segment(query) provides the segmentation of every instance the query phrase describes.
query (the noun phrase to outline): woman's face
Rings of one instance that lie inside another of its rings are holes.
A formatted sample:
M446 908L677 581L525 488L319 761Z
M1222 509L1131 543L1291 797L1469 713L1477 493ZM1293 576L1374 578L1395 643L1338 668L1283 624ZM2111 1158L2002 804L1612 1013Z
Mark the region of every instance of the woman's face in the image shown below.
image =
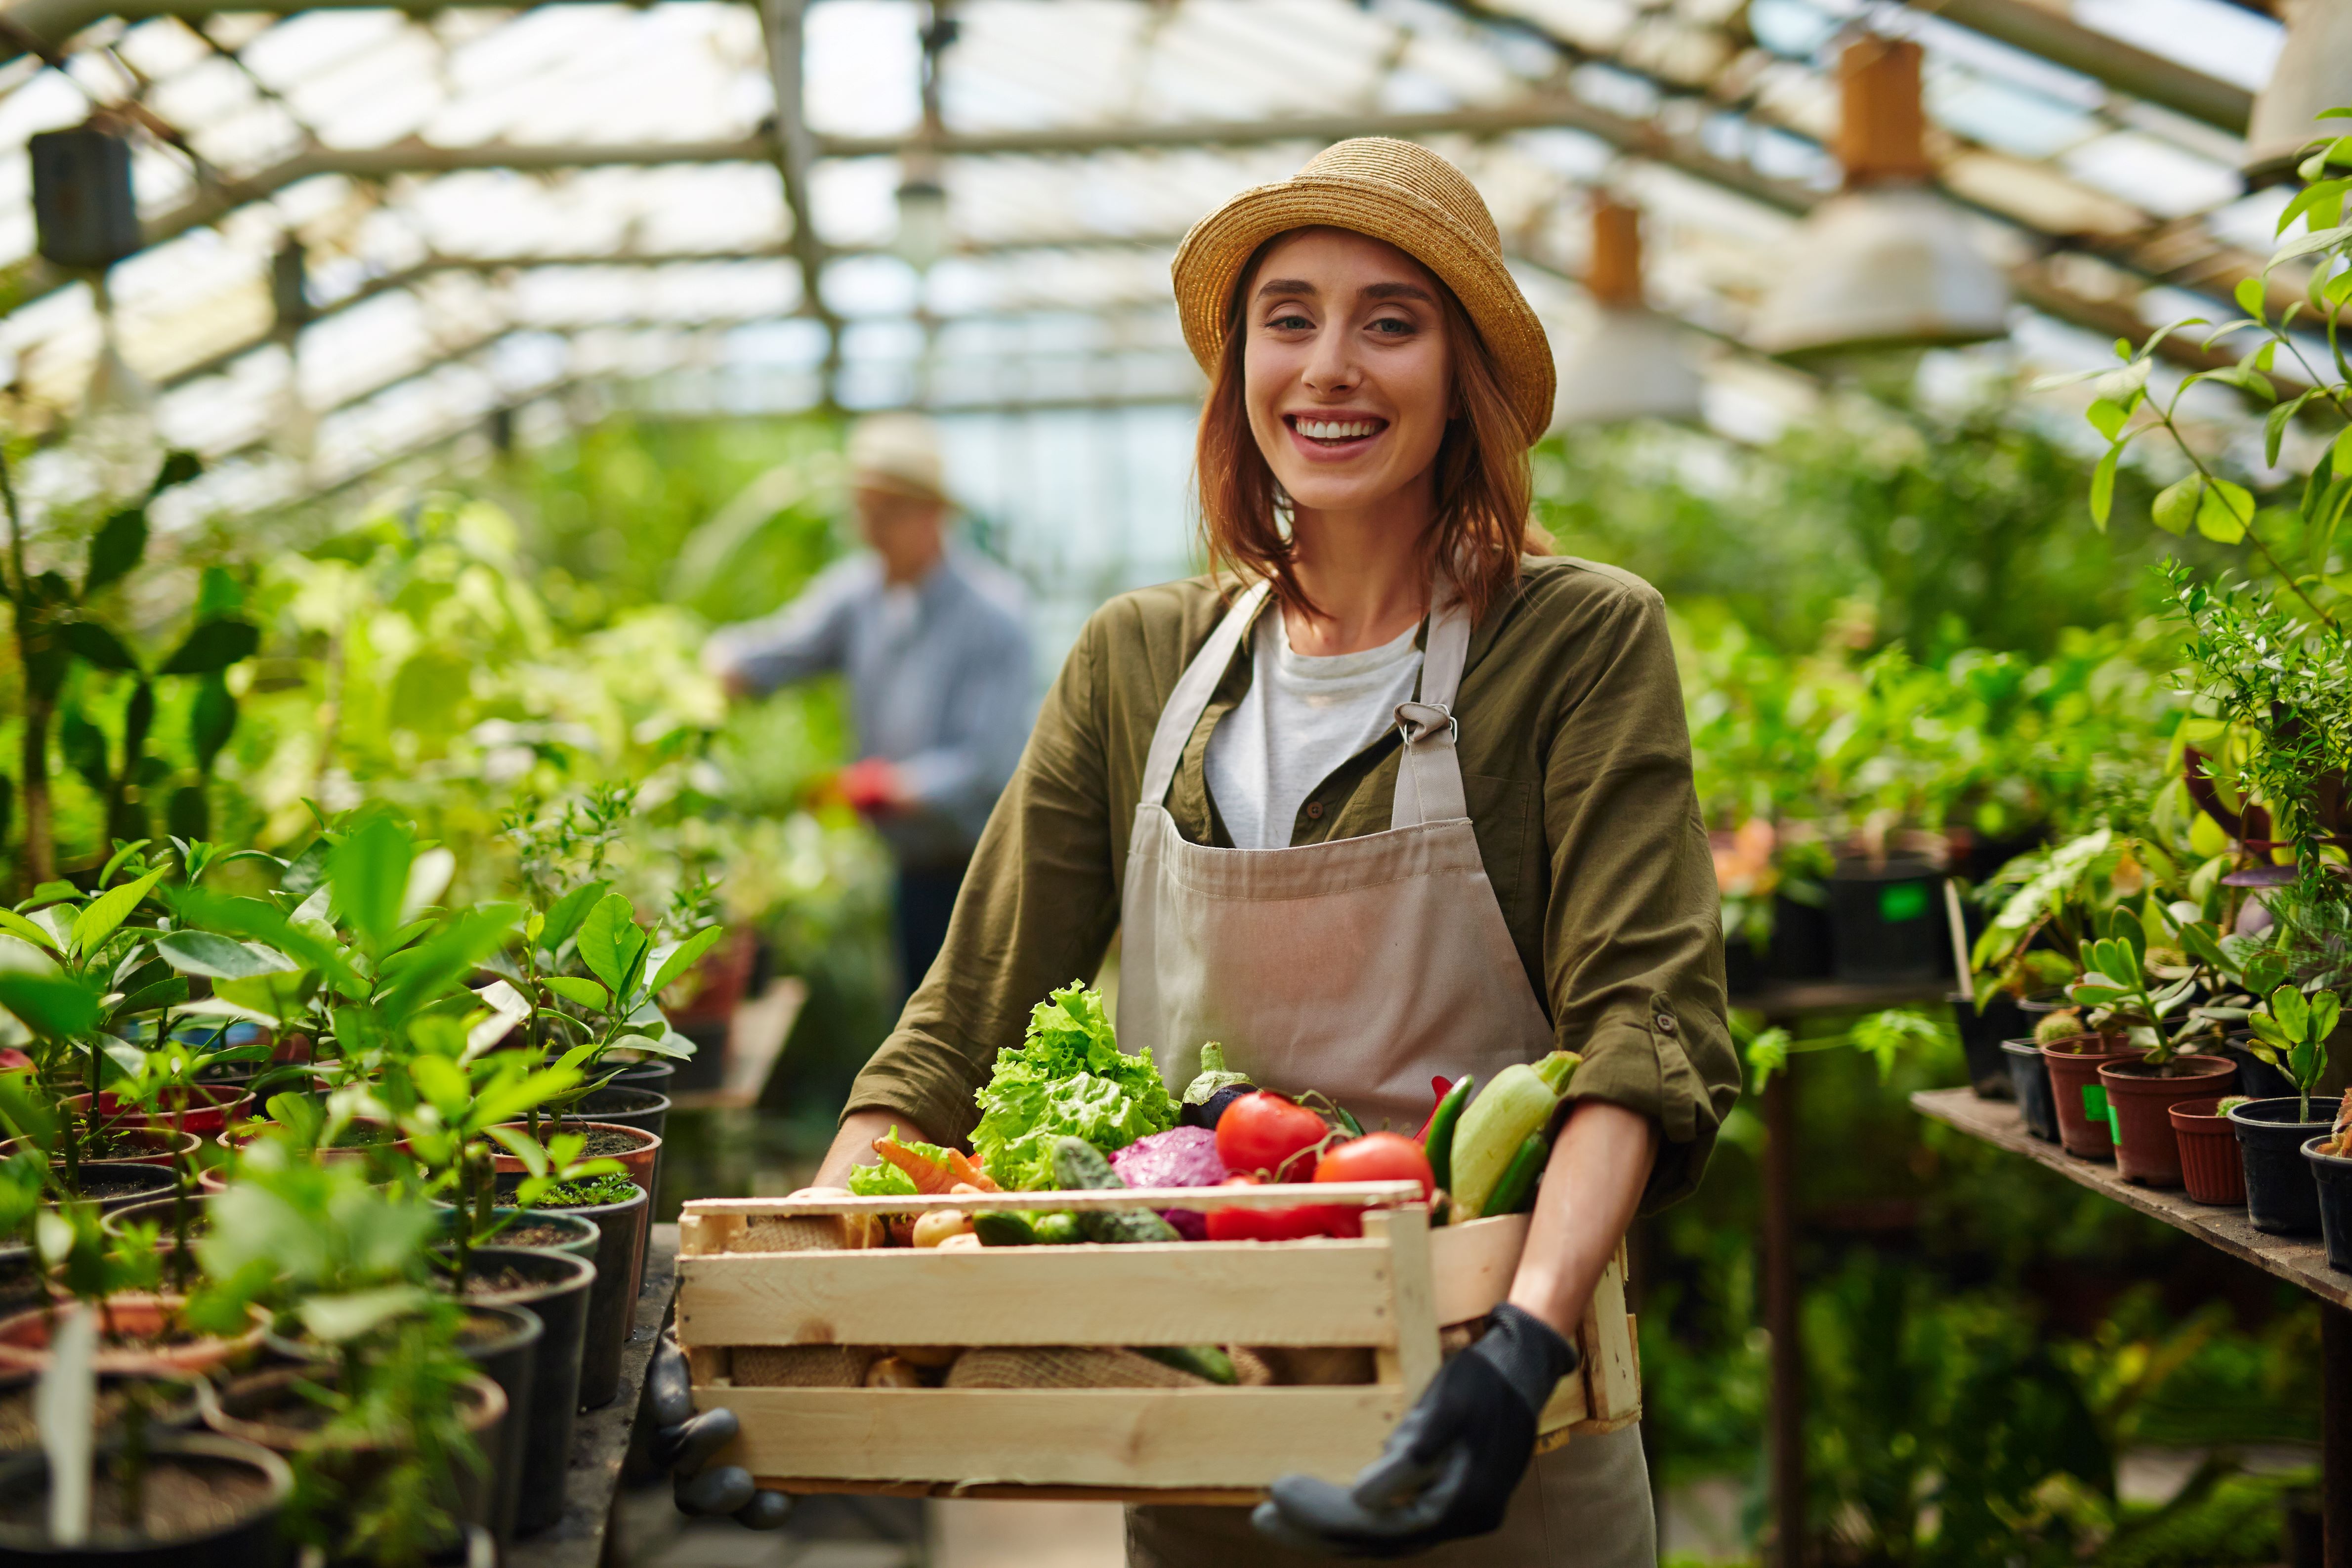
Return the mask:
M1436 458L1452 409L1452 364L1438 283L1429 271L1392 245L1349 231L1318 226L1291 235L1270 250L1244 288L1244 399L1253 433L1276 478L1298 508L1318 510L1356 510L1377 505L1427 473Z

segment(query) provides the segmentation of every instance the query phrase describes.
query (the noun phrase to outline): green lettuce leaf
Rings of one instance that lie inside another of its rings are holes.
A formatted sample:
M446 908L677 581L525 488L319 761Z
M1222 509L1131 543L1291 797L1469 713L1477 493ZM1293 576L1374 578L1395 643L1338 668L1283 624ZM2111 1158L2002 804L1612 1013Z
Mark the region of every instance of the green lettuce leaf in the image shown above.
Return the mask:
M874 1164L853 1167L848 1183L850 1193L858 1196L916 1195L919 1191L910 1175L890 1162L877 1160ZM941 1146L901 1139L894 1124L884 1140L933 1163L944 1164L949 1152Z
M1147 1049L1132 1057L1120 1052L1098 994L1075 982L1034 1007L1022 1046L1000 1051L991 1082L975 1096L982 1114L972 1142L990 1176L1009 1190L1036 1190L1054 1186L1050 1148L1055 1137L1077 1136L1108 1154L1141 1137L1173 1127L1177 1110Z

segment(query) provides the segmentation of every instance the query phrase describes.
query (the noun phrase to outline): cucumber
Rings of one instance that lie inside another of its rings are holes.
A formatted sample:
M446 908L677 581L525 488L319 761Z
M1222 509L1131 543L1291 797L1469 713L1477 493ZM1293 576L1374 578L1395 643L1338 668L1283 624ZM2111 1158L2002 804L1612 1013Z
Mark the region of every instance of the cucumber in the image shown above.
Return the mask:
M1106 1244L1126 1244L1182 1241L1182 1236L1157 1214L1149 1210L1082 1212L1077 1217L1079 1226L1087 1240Z
M1191 1373L1212 1383L1229 1386L1237 1383L1236 1373L1230 1356L1222 1349L1207 1345L1186 1346L1132 1346L1139 1353L1178 1370Z
M1028 1216L1017 1212L1004 1211L982 1211L972 1215L972 1227L985 1247L1032 1246L1037 1240Z
M1465 1074L1441 1100L1433 1114L1424 1148L1437 1188L1452 1189L1452 1156L1454 1133L1462 1115L1476 1089L1475 1074Z
M1088 1211L1076 1215L1076 1224L1087 1241L1118 1244L1181 1241L1181 1235L1155 1213L1145 1211ZM1056 1180L1064 1190L1122 1190L1126 1185L1098 1150L1078 1138L1064 1137L1055 1141L1052 1158Z
M1040 1215L1032 1223L1031 1229L1035 1244L1050 1246L1077 1244L1085 1239L1076 1215L1068 1212L1049 1212Z
M1540 1132L1528 1135L1508 1163L1488 1198L1484 1215L1507 1215L1532 1207L1538 1179L1549 1146Z

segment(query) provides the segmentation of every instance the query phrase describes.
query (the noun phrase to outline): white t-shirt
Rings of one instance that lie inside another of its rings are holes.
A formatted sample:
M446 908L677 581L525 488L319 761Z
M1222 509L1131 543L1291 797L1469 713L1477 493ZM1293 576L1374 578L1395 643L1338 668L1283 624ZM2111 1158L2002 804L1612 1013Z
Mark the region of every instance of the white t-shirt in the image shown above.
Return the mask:
M1311 794L1332 772L1394 725L1396 706L1411 700L1423 655L1416 644L1417 626L1380 647L1338 656L1301 656L1291 650L1280 606L1270 606L1255 626L1253 682L1239 705L1212 731L1204 766L1212 797L1237 849L1288 848L1298 813Z

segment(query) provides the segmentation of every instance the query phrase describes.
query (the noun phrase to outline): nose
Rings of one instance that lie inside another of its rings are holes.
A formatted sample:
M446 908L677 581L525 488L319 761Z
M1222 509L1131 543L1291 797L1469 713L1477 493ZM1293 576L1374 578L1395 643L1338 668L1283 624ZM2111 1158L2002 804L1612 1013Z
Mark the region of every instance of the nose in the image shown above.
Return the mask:
M1340 321L1327 322L1315 338L1302 378L1308 389L1324 397L1342 397L1360 384L1361 370L1354 353L1353 336Z

